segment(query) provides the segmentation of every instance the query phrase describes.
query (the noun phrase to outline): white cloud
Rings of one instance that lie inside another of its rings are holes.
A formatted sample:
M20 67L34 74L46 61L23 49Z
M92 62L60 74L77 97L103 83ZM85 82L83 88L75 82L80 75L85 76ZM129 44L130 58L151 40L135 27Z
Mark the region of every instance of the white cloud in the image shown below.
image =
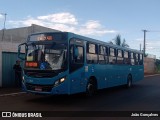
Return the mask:
M72 32L76 31L76 28L73 26L71 26L63 24L51 24L47 27L53 28L51 29L56 29L62 31Z
M92 29L101 28L102 27L100 23L98 22L100 21L96 21L90 20L84 25L87 29Z
M157 58L160 58L159 56L160 48L160 41L158 40L147 40L146 47L146 53L153 54L151 55L156 55Z
M72 14L67 12L63 12L65 13L59 13L51 14L44 16L38 16L35 18L34 18L30 16L23 20L15 21L9 21L10 24L14 27L30 26L31 24L35 24L47 27L54 29L56 29L62 31L71 32L83 35L101 36L106 34L109 33L116 33L116 31L114 30L109 30L104 27L106 26L104 26L98 21L93 20L89 20L84 23L79 23L77 18Z
M4 16L0 14L0 19L4 18L2 17Z
M114 33L117 31L113 30L108 30L101 25L99 21L90 20L88 21L83 25L82 26L79 32L80 34L84 34L88 35L92 34L93 35L99 35L97 36L101 35L99 36L109 33Z
M147 40L146 44L146 48L159 49L160 49L160 41L158 40Z
M34 23L35 24L42 25L42 26L46 24L42 21L32 18L31 18L29 19L28 19L24 21L22 21L23 24L27 26L28 26Z
M160 40L156 39L158 40L154 39L156 40L146 39L146 53L153 54L151 55L156 55L157 58L160 58L159 56L160 56L159 54L160 50ZM134 49L138 49L139 48L140 50L140 43L141 45L141 49L142 51L144 46L143 45L144 38L137 38L137 39L130 41L130 47Z
M139 38L135 39L137 42L143 42L144 40L144 38Z
M156 40L146 39L146 49L159 49L160 43L160 41L158 40ZM133 44L131 45L138 46L141 44L142 49L143 48L144 40L144 38L136 38L138 39L134 39L136 40L131 42ZM135 43L136 43L136 44L135 45Z
M36 17L40 20L43 20L47 22L48 20L48 22L59 23L67 24L71 24L75 25L78 24L77 20L73 14L69 13L65 12L67 13L60 13L52 14L44 16L40 16Z

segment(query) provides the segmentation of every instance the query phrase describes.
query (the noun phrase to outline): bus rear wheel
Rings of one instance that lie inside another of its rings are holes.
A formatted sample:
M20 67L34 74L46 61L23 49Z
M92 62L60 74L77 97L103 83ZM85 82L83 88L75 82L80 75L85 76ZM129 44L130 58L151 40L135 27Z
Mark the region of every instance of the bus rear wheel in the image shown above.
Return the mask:
M96 81L91 79L90 81L89 79L89 81L86 88L86 92L87 96L92 96L96 93L97 89L97 85Z
M130 75L128 75L127 80L127 86L126 84L127 88L130 88L132 85L132 76Z

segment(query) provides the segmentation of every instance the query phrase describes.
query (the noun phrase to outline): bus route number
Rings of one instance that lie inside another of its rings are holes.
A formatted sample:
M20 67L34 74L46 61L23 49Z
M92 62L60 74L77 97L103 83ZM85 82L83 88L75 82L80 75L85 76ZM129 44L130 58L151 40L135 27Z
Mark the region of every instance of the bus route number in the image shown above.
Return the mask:
M37 39L39 41L52 40L53 40L53 37L51 36L38 36Z

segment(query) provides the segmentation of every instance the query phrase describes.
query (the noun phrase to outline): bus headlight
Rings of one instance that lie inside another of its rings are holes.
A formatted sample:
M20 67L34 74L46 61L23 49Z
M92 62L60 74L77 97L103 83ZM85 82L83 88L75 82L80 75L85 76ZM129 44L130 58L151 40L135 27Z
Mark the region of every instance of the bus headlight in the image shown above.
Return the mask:
M55 80L54 86L57 86L62 83L66 80L66 77L64 77L60 79L56 81Z
M64 82L65 80L64 76L63 78L60 79L60 83Z

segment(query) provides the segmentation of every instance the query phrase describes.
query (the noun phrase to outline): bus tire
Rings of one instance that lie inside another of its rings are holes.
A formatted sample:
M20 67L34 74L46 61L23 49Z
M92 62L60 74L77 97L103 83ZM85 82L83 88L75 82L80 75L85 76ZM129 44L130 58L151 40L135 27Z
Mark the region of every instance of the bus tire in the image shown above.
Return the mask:
M127 85L126 83L127 88L130 88L132 85L132 76L129 74L127 78Z
M92 96L96 93L97 89L97 83L95 79L91 78L87 84L86 91L87 96Z

